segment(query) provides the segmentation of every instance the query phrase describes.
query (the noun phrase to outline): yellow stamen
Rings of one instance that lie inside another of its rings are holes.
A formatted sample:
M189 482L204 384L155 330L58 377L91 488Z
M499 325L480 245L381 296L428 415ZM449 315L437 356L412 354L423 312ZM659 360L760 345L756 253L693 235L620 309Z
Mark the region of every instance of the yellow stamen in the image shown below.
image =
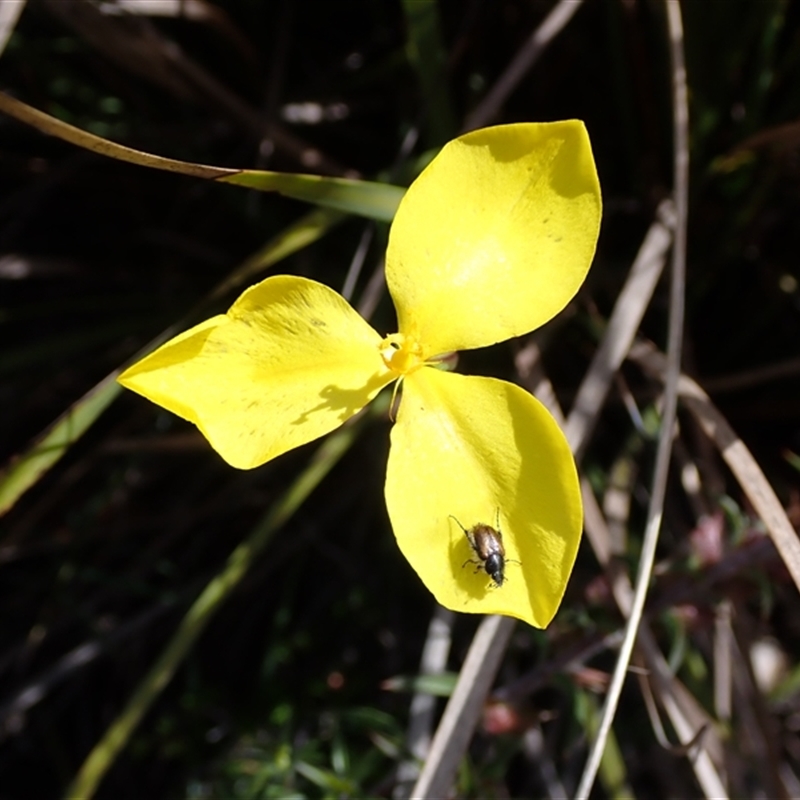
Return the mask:
M400 377L410 374L420 367L425 363L422 352L422 348L419 343L401 333L397 333L386 336L379 346L381 357L388 368Z

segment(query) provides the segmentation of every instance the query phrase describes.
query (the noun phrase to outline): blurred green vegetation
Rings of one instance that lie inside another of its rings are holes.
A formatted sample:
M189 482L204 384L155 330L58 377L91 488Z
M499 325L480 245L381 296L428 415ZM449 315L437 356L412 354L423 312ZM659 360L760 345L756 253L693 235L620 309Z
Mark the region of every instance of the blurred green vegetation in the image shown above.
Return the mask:
M81 128L151 153L221 166L345 175L405 183L487 93L554 4L551 0L231 0L199 3L200 20L112 11L115 3L29 0L0 60L0 90ZM397 765L405 756L410 693L434 604L395 546L382 498L390 421L385 414L363 419L348 450L266 545L159 695L97 791L100 798L351 798L392 796ZM122 393L0 521L0 799L59 797L161 653L189 608L233 552L307 468L318 445L309 445L249 473L227 468L191 426L129 393ZM212 296L213 289L312 209L298 201L105 160L0 116L0 457L7 466L76 401L173 323L190 324L229 305L238 291ZM691 185L684 369L697 378L756 456L797 527L800 507L800 6L787 0L686 0L683 5L691 119ZM662 3L656 0L587 0L506 101L496 122L582 118L588 125L604 191L605 213L598 255L586 286L573 305L535 338L563 405L568 408L642 238L671 185L672 156L669 65ZM659 643L686 687L714 717L714 624L720 602L732 603L742 653L766 642L781 666L774 683L749 694L741 677L725 744L732 795L770 794L772 769L791 793L800 783L800 751L797 746L800 599L733 479L688 417L682 417L681 452L698 468L706 521L686 496L676 461L650 608ZM604 574L585 545L559 616L547 632L518 627L500 673L501 690L532 678L534 690L509 696L517 721L501 734L484 725L459 773L458 794L467 798L547 796L550 766L573 791L614 652L603 648L569 671L552 668L621 626ZM394 331L391 303L375 294L388 225L349 218L250 278L278 271L306 275L340 290L350 276L356 303L375 296L374 326ZM595 796L699 797L688 761L661 749L632 681L614 726L615 739ZM635 570L655 446L613 393L581 465L601 500L620 475L631 504L620 561ZM512 343L462 356L463 371L515 379ZM654 388L635 367L621 372L646 421L655 418ZM642 334L663 345L667 295L662 286L644 319ZM449 668L457 672L478 620L462 616L455 621Z

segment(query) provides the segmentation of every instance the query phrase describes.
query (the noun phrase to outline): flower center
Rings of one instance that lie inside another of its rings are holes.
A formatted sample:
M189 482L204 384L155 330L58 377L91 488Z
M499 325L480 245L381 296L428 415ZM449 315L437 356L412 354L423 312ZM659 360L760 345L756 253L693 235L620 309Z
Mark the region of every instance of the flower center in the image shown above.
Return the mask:
M382 358L387 368L401 377L409 374L419 368L425 363L423 358L421 345L415 340L399 332L385 337L381 343L379 349Z

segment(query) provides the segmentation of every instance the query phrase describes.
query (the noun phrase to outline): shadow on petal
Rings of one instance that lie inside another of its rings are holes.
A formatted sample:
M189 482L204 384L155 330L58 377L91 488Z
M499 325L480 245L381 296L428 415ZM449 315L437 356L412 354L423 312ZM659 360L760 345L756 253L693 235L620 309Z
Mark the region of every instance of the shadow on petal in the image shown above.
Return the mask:
M366 382L363 387L348 389L331 384L324 387L319 394L322 401L302 412L291 424L295 425L303 425L308 423L313 415L321 413L335 414L342 424L357 413L372 400L377 393L394 379L385 372L373 374Z

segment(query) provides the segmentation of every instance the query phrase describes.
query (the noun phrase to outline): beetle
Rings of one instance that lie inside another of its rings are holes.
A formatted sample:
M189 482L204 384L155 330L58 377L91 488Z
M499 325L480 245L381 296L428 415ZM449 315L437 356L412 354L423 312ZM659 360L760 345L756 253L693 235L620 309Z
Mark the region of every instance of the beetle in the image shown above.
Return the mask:
M477 558L465 561L462 567L469 563L477 564L476 573L482 568L492 580L495 588L501 588L505 580L505 564L510 561L506 559L502 536L499 523L499 508L497 514L496 529L485 523L478 523L468 530L460 522L455 516L449 515L459 526L464 532Z

